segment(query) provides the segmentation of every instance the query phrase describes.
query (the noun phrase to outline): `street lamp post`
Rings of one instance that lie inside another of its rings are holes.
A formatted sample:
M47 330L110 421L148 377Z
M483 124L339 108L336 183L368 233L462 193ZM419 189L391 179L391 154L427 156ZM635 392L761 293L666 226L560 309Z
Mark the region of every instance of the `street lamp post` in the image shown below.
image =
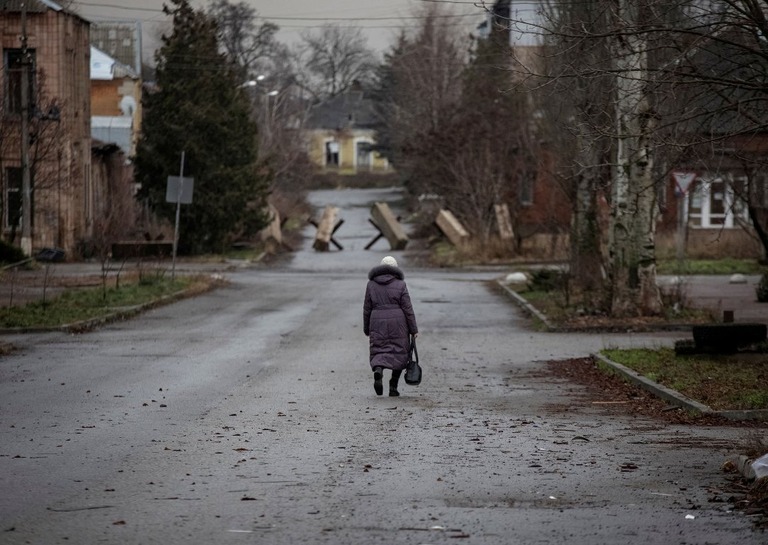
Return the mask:
M275 97L280 93L276 90L272 90L265 94L266 107L265 110L265 127L267 143L271 143L272 132L272 128L274 120L274 112L275 104L276 100L270 101L270 98Z
M264 133L263 143L265 147L270 144L272 137L272 126L274 122L274 117L275 101L270 101L270 98L275 97L279 94L278 90L265 91L264 88L256 89L268 76L261 74L252 79L244 82L238 87L243 88L255 89L256 91L252 96L252 106L255 106L257 102L257 95L261 94L260 112L255 114L257 119L263 122L263 135Z

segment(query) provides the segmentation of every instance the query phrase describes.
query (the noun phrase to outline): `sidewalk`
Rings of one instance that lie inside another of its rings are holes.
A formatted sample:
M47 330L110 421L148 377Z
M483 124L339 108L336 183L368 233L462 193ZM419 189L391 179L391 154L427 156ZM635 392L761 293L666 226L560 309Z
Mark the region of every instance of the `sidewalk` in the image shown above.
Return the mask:
M746 282L733 283L730 276L693 275L684 277L659 276L658 281L659 285L665 287L671 286L677 278L682 278L681 290L692 306L699 308L710 309L718 319L722 319L723 311L734 311L734 322L749 322L768 323L768 303L757 302L756 287L760 279L760 275L747 275L742 277Z
M46 298L54 297L66 289L76 287L100 286L102 270L100 261L92 262L61 263L41 264L39 268L32 270L4 271L0 276L0 308L8 306L12 303L15 306L42 299L44 294ZM176 261L175 274L210 274L226 272L250 264L244 261L198 261L182 259ZM158 268L170 276L173 262L169 259L160 263L147 261L141 264L144 271L153 271ZM136 262L127 262L122 272L123 277L137 272L140 265ZM117 273L109 272L109 278L113 283Z

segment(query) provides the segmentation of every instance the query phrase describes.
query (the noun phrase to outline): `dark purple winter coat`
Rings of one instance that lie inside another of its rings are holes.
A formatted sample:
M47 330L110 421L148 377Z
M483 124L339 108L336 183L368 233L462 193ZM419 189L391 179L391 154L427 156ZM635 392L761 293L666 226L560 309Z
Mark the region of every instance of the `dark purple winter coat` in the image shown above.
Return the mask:
M369 337L371 368L380 367L395 370L403 370L407 365L410 346L410 335L418 332L415 316L409 294L404 279L404 274L399 268L388 265L379 265L369 272L363 310L363 325L365 335Z

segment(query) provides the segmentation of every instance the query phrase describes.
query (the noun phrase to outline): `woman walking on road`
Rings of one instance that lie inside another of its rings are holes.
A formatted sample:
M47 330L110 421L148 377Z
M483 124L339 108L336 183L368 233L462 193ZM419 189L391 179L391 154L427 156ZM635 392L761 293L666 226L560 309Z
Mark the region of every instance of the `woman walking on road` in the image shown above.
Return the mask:
M410 336L417 337L418 331L415 316L403 273L392 256L387 256L369 272L363 311L363 324L365 336L369 336L370 362L374 375L374 389L377 395L383 394L382 378L384 369L390 369L392 373L389 383L389 396L400 396L397 388L400 377L408 362L410 349Z

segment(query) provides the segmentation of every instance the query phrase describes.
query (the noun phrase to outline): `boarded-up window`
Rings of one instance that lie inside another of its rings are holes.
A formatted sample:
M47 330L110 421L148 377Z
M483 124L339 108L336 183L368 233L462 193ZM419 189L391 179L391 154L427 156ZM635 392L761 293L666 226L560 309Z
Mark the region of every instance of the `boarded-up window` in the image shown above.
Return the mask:
M534 202L534 183L535 175L531 173L522 173L518 179L518 196L520 205L525 206L532 206Z

